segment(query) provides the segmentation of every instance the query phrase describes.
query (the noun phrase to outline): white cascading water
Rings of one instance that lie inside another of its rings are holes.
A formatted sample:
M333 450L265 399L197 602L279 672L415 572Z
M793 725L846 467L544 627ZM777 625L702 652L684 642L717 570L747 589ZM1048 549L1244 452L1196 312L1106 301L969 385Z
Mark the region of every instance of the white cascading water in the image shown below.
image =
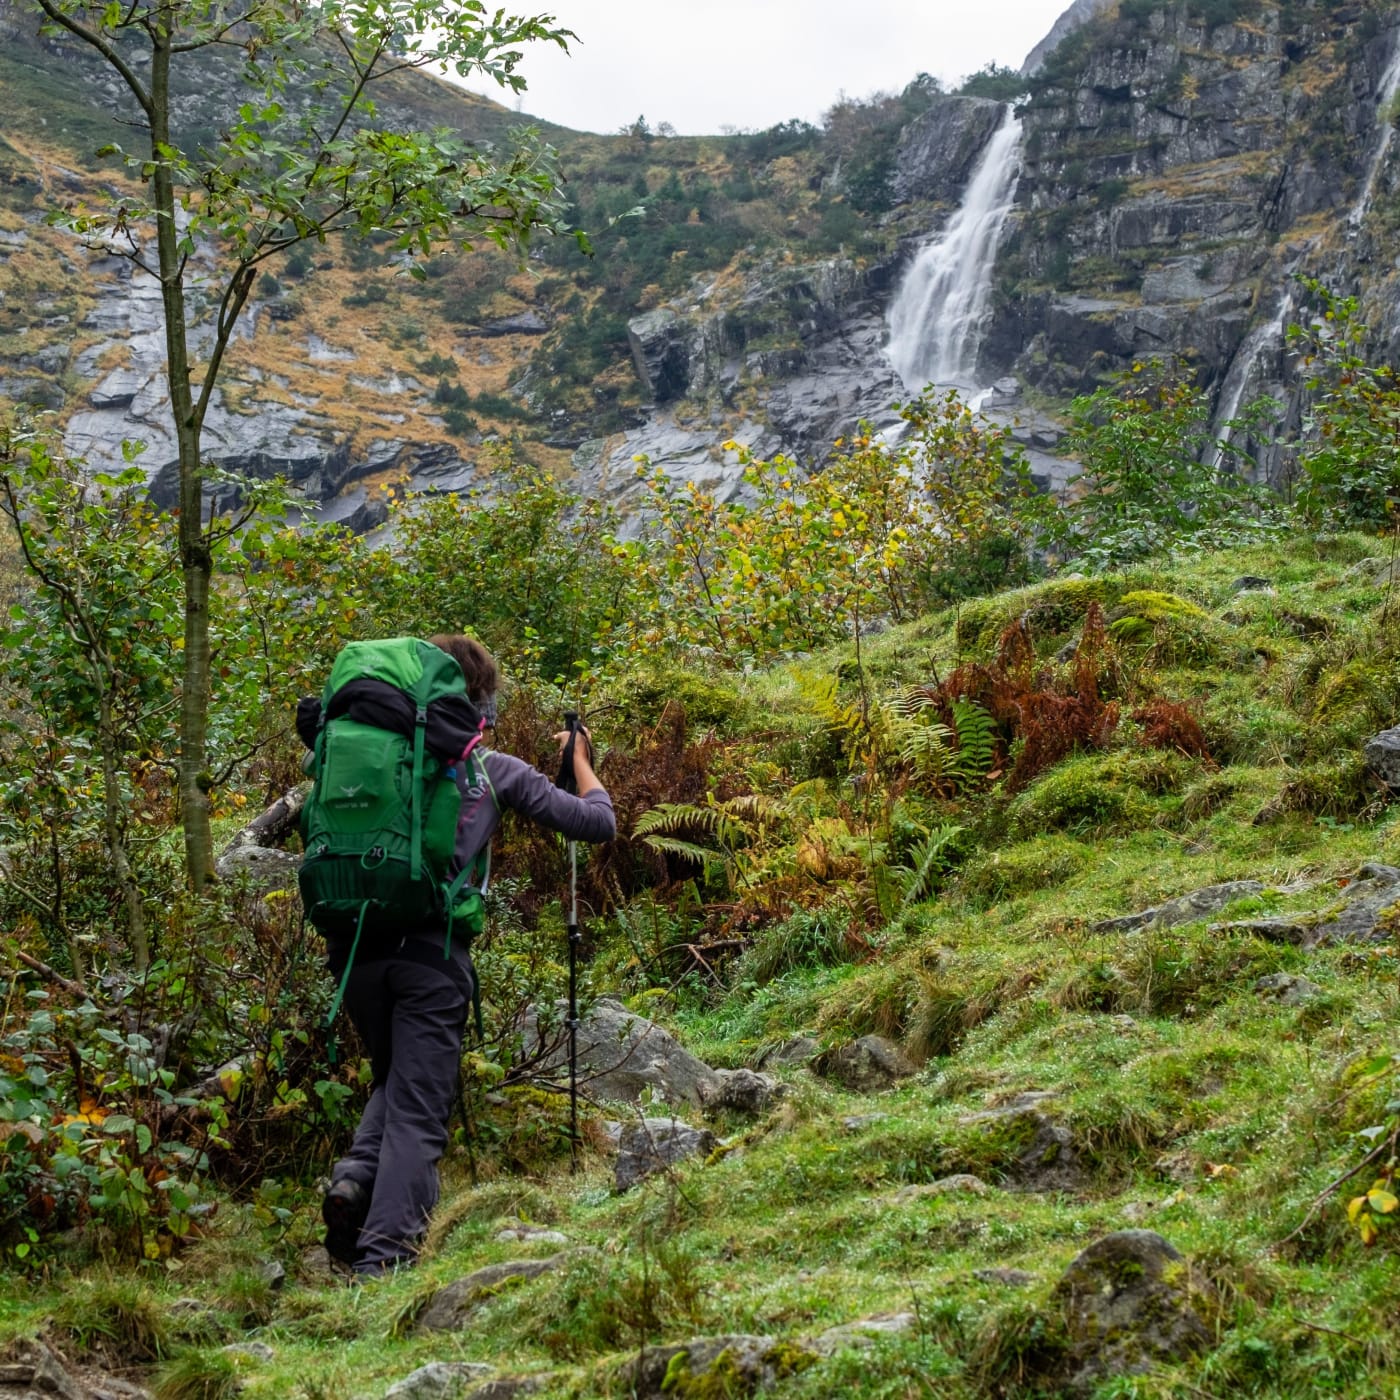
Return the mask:
M1377 103L1376 142L1370 157L1366 175L1358 198L1348 216L1348 224L1353 228L1359 226L1369 209L1374 193L1374 188L1392 140L1394 129L1389 118L1390 106L1400 88L1400 36L1398 36L1393 54L1382 76Z
M1021 124L1009 105L1002 123L989 142L970 180L961 205L942 232L919 251L906 273L887 314L890 332L887 354L904 387L915 392L929 383L971 388L991 289L996 247L1013 200L1020 169Z
M1261 387L1254 383L1257 365L1265 354L1275 352L1282 343L1286 326L1294 305L1294 289L1290 283L1282 291L1270 320L1256 327L1248 333L1235 353L1220 392L1214 419L1214 437L1217 443L1229 444L1233 431L1228 424L1239 414L1247 389ZM1216 467L1220 465L1225 453L1222 448L1207 448L1214 453Z

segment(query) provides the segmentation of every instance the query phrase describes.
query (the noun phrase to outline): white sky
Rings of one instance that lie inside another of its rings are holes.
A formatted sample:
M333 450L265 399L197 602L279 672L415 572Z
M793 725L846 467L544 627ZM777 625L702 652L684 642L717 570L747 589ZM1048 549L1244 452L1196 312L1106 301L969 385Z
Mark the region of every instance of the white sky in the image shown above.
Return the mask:
M937 76L949 87L991 62L1018 68L1029 51L1043 38L1070 0L749 0L515 0L507 8L519 13L550 13L579 36L568 57L551 46L531 48L521 69L529 86L520 103L525 112L577 129L611 132L643 115L653 127L664 120L683 134L714 134L724 125L757 130L794 117L815 121L842 93L862 98L877 90L898 91L921 71ZM515 105L510 93L483 87L488 95Z

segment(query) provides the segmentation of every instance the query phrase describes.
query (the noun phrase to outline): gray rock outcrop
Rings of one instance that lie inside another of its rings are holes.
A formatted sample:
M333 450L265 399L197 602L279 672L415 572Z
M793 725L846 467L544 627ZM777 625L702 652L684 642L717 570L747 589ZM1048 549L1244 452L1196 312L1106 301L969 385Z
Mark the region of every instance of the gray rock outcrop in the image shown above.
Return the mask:
M675 1119L648 1118L622 1126L614 1172L615 1190L625 1193L648 1177L690 1158L710 1153L719 1144L716 1136L707 1129L699 1129Z
M1054 1291L1065 1312L1073 1368L1069 1385L1078 1392L1088 1390L1104 1376L1144 1374L1160 1365L1181 1360L1213 1344L1213 1320L1218 1304L1211 1286L1194 1275L1184 1257L1162 1236L1147 1230L1123 1230L1104 1237L1081 1252L1069 1266Z
M1367 862L1360 867L1353 878L1347 883L1341 899L1318 911L1270 916L1227 922L1217 926L1223 931L1245 932L1271 941L1295 944L1309 951L1322 946L1387 941L1400 930L1400 869L1378 862Z
M721 1092L723 1081L719 1073L690 1053L663 1027L631 1012L617 999L601 996L583 1015L577 1038L580 1089L597 1100L637 1104L648 1094L676 1107L702 1108ZM564 1008L558 1007L552 1028L542 1029L537 1013L529 1012L522 1028L522 1052L527 1057L538 1056L541 1069L558 1071L567 1065L567 1046L559 1030Z
M815 1359L815 1354L800 1347L747 1333L698 1338L681 1344L647 1348L618 1368L617 1378L637 1400L660 1400L664 1396L711 1393L742 1396L765 1388ZM720 1384L703 1391L703 1383L713 1376Z
M924 200L956 204L961 198L983 149L1002 119L1003 104L986 98L936 97L931 106L902 129L895 150L891 190L895 203Z
M812 1061L811 1067L816 1074L833 1081L854 1092L871 1093L891 1088L917 1073L917 1068L897 1045L882 1036L867 1035L847 1044L833 1047L823 1052Z
M821 1048L819 1042L810 1036L798 1035L764 1050L755 1061L756 1067L761 1070L805 1064L819 1054Z
M564 1253L547 1258L508 1261L484 1267L437 1290L428 1300L416 1319L415 1326L420 1331L457 1331L466 1326L477 1307L504 1286L538 1277L560 1267L569 1256Z
M1094 932L1131 932L1150 927L1168 928L1217 913L1236 900L1260 894L1267 887L1257 880L1238 880L1202 888L1133 914L1099 921L1092 926Z
M435 1361L419 1368L386 1389L384 1400L461 1400L477 1383L490 1374L493 1368L483 1363Z
M956 1173L931 1182L910 1184L899 1189L889 1198L891 1203L902 1205L926 1199L934 1199L949 1195L960 1195L985 1196L991 1189L982 1179L971 1173Z
M25 1340L10 1346L0 1359L0 1400L152 1400L151 1392L130 1382L96 1373L87 1367L70 1369L58 1353L41 1341Z
M784 1087L770 1075L743 1068L732 1070L718 1070L719 1088L707 1096L706 1105L708 1111L726 1111L753 1116L765 1112L784 1091Z
M1072 1191L1083 1187L1084 1175L1072 1133L1043 1110L1043 1106L1056 1096L1048 1091L1028 1091L997 1107L967 1116L960 1120L966 1126L976 1126L1004 1143L1007 1156L1004 1166L1008 1188L1023 1191Z
M883 1338L906 1334L915 1328L918 1319L914 1313L904 1312L866 1318L835 1326L805 1341L803 1346L821 1357L829 1356L843 1350L865 1350L877 1344Z
M1253 990L1266 999L1288 1006L1299 1005L1323 994L1323 988L1305 977L1287 973L1277 973L1259 977L1253 985Z
M1367 769L1385 786L1393 793L1400 793L1400 727L1395 727L1381 732L1366 741L1363 752Z

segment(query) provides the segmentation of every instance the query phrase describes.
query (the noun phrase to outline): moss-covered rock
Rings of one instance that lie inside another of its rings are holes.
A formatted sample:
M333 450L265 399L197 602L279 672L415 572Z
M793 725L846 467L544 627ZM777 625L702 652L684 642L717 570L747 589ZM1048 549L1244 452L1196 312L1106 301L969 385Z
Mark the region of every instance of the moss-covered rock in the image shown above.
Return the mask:
M959 614L955 634L959 651L973 653L991 651L1003 631L1015 621L1025 620L1034 639L1058 639L1079 628L1092 604L1111 606L1122 594L1123 580L1109 576L1091 578L1063 578L978 600L963 607Z
M1008 812L1010 832L1025 839L1047 831L1068 831L1097 834L1151 825L1161 813L1153 799L1176 790L1188 776L1199 771L1197 765L1179 755L1163 752L1117 752L1074 757L1052 770L1013 802Z
M967 863L959 877L959 889L964 899L974 906L985 907L1035 890L1056 886L1070 879L1084 867L1093 852L1085 844L1060 834L1051 834L1030 839L1004 850L987 852Z
M1070 1386L1077 1391L1088 1391L1104 1376L1142 1374L1164 1363L1178 1362L1212 1344L1219 1303L1213 1289L1169 1242L1151 1230L1123 1230L1096 1241L1072 1260L1054 1293L1063 1310L1070 1343Z

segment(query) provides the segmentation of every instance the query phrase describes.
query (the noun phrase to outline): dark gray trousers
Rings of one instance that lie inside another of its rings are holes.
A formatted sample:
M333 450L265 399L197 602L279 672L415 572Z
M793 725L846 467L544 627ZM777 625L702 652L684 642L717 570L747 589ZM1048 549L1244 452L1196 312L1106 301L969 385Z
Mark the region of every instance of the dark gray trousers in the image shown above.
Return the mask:
M332 1180L353 1179L371 1192L369 1211L359 1238L362 1254L355 1271L376 1274L399 1263L413 1262L439 1192L437 1166L447 1142L447 1127L459 1075L463 1034L470 997L469 958L454 947L451 963L442 958L442 943L437 941L435 961L427 943L415 944L413 957L392 956L353 965L343 1002L369 1051L373 1072L373 1089L349 1151L332 1169Z

